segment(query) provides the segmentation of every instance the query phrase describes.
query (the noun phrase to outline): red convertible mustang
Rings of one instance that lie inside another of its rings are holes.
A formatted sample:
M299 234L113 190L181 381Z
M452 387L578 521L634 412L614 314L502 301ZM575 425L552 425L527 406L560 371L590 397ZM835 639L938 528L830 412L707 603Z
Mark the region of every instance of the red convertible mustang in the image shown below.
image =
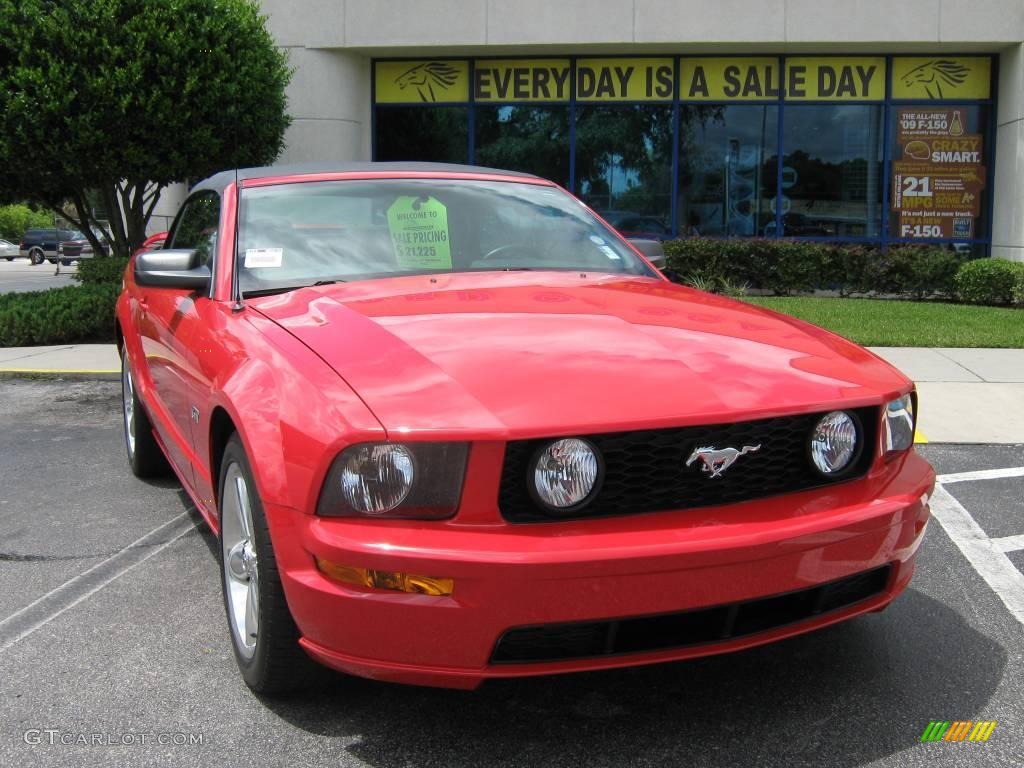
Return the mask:
M117 307L125 434L131 470L143 477L171 466L220 541L224 603L237 662L248 686L264 692L290 687L310 657L337 670L383 680L472 689L486 679L622 667L738 650L820 628L885 606L907 587L928 518L934 471L913 449L916 395L910 380L861 347L789 317L673 284L580 202L554 184L532 176L460 166L374 165L263 169L218 174L196 186L178 214L165 247L133 257Z

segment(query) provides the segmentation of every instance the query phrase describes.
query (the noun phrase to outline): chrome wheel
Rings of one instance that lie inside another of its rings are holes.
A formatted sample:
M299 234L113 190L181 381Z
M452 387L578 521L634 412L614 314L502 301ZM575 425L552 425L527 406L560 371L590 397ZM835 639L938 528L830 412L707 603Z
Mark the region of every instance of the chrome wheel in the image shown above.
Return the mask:
M136 426L134 400L134 388L126 350L123 354L122 367L122 393L125 436L129 459L135 456L136 442Z
M222 560L230 626L238 652L247 659L253 656L258 638L260 613L258 561L253 534L253 521L252 504L246 480L238 463L234 461L226 468L223 491L221 518Z

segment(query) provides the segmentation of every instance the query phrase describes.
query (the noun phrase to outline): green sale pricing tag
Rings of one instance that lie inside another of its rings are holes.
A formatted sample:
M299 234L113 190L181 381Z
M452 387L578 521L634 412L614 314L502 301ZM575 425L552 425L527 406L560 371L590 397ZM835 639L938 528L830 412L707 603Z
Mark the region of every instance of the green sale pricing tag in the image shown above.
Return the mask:
M446 207L433 197L401 196L387 210L388 227L398 263L402 268L410 270L451 269L452 264Z

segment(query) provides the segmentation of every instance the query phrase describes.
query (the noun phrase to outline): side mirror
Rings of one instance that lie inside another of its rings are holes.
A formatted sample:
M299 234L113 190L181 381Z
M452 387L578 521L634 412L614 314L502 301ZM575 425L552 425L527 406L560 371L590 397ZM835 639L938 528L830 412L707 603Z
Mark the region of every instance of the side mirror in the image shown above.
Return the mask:
M200 290L207 288L211 277L209 268L201 262L198 250L182 249L169 249L141 253L136 257L134 267L134 277L137 284L158 287Z
M647 238L627 238L631 245L639 251L656 267L660 270L664 269L666 265L666 255L661 241Z

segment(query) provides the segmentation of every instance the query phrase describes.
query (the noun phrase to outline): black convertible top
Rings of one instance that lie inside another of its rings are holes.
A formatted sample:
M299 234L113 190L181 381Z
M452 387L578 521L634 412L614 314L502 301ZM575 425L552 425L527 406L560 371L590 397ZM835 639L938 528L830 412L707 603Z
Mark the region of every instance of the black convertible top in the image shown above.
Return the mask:
M475 166L452 164L416 162L377 162L345 163L339 162L327 163L321 162L248 168L235 170L222 171L194 185L190 194L200 190L212 190L219 194L236 179L243 180L282 176L331 173L386 172L445 173L482 173L524 179L538 179L539 177L526 173Z

